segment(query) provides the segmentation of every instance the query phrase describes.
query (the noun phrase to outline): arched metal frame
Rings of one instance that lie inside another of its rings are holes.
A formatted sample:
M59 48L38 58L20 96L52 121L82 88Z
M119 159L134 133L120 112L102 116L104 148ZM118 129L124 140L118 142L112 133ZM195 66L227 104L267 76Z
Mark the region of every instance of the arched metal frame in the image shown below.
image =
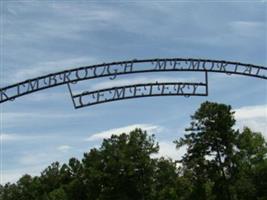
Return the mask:
M18 97L49 88L65 84L76 83L80 81L97 78L108 77L112 80L116 79L120 75L156 72L205 72L207 80L207 73L210 72L217 73L234 74L253 77L267 80L267 68L262 66L255 65L236 62L217 60L185 58L164 58L162 59L150 59L122 61L118 62L106 63L95 65L76 68L62 71L26 80L25 81L10 85L6 87L0 88L0 103L7 102L5 101L13 100Z

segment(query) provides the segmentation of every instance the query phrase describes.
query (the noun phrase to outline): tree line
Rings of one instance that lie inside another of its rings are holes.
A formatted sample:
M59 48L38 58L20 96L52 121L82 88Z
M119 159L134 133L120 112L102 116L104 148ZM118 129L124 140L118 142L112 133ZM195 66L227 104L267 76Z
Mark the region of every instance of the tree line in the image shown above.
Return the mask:
M54 162L43 171L40 176L33 177L27 174L21 177L16 183L0 185L0 200L7 200L134 200L267 200L267 144L261 133L254 132L246 126L242 131L233 128L235 124L234 113L229 105L210 102L203 102L200 107L191 117L191 122L184 136L174 141L178 149L185 146L187 150L180 160L173 160L165 157L157 158L153 155L159 152L159 145L155 137L140 129L135 129L128 134L112 135L109 139L104 139L100 148L94 148L84 154L82 159L71 158L68 163L60 165L59 162Z

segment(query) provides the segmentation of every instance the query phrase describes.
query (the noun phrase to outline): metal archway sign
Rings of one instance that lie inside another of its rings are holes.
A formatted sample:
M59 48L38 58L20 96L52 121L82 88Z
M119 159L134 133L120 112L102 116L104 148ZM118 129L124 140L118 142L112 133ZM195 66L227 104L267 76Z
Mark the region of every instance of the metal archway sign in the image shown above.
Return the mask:
M267 80L267 67L231 61L205 59L183 58L162 58L160 59L149 59L137 60L137 59L125 61L106 63L70 69L30 79L1 88L0 89L0 103L11 101L17 98L31 93L65 84L67 85L75 108L81 108L87 106L119 100L144 97L157 96L208 96L208 72L217 73L234 74L253 77ZM74 95L71 88L71 84L75 84L80 81L105 77L109 77L110 80L114 80L121 75L142 73L165 72L203 72L205 75L205 82L166 82L144 83L107 88L93 91L85 91Z

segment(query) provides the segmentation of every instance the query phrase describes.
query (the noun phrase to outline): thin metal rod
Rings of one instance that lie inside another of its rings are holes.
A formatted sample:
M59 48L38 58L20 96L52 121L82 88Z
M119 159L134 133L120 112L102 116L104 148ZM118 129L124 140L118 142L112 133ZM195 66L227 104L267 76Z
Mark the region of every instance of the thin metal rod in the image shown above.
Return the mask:
M77 108L75 102L74 97L73 99L73 94L69 83L67 83L68 89L71 96L71 97L73 104L74 108L76 109Z
M209 72L205 71L205 76L206 90L206 94L208 97L208 73Z

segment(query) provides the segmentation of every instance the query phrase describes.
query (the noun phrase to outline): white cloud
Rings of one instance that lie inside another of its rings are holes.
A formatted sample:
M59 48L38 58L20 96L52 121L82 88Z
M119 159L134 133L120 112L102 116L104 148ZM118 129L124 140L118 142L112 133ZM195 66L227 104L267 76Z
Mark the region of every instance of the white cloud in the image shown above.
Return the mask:
M178 150L177 151L176 146L173 142L167 141L159 141L160 150L159 150L158 154L153 155L152 157L158 158L159 157L165 157L170 158L174 160L180 160L182 157L186 152L186 147L182 147Z
M18 138L18 136L14 134L11 134L1 133L0 137L1 139L1 141L8 141L17 140Z
M62 146L58 146L57 149L61 152L65 153L69 151L71 148L71 146L67 145L60 145Z
M261 132L267 139L267 104L265 105L263 105L247 106L236 109L235 110L235 117L237 121L237 127L241 129L245 126L247 126L253 130L254 131L256 131Z
M126 126L124 127L116 128L104 131L97 133L94 134L87 138L86 137L86 141L94 141L101 140L105 138L109 138L112 135L119 135L123 133L129 134L128 133L136 128L141 128L142 130L146 130L149 134L156 133L160 132L162 129L160 126L149 124L135 124L133 125Z
M114 129L112 129L98 133L94 134L86 139L88 141L95 141L102 140L102 139L110 137L112 135L118 135L122 133L128 133L136 128L140 128L147 131L150 134L162 132L163 128L159 126L150 124L133 124L135 125L131 125ZM153 158L166 157L170 158L174 160L178 160L182 158L182 157L186 151L186 147L183 147L178 150L176 149L176 145L171 141L167 141L163 140L165 141L159 141L160 151L156 154L152 155Z
M267 104L265 105L247 106L239 108L240 109L235 109L235 117L239 120L243 119L260 118L266 118L267 121Z

